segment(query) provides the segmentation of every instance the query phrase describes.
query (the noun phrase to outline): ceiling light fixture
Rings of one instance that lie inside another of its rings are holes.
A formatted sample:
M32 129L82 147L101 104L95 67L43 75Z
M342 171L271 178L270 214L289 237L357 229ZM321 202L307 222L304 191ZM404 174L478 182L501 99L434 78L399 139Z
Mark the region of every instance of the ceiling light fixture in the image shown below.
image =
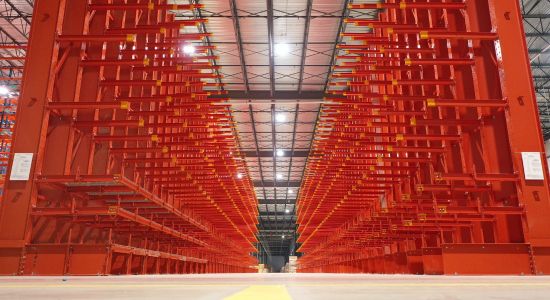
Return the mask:
M290 47L288 44L284 43L276 43L274 47L274 52L276 56L285 56L289 54L290 52Z
M277 173L276 175L276 179L279 180L283 179L283 175L281 173Z
M295 192L291 189L289 189L288 192L289 194L293 194Z
M285 239L285 235L282 235L282 239Z
M188 44L190 45L185 45L183 48L183 52L188 55L190 55L194 54L196 50L195 46Z
M276 151L276 155L279 157L283 157L285 154L286 153L282 150L280 149Z
M0 86L0 95L5 96L9 94L10 94L10 90L5 86Z
M285 115L281 113L280 113L278 114L277 114L275 118L277 122L285 122L286 120L286 115Z
M289 214L287 213L290 213L290 211L291 210L287 209L286 208L285 213Z
M243 174L239 173L238 172L237 177L238 179L242 179L243 178Z

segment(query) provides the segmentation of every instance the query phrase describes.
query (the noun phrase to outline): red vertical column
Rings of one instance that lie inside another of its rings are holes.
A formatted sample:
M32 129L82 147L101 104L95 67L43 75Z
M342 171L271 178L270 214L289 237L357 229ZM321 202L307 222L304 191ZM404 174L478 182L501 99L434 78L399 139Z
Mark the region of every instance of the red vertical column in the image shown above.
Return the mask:
M532 78L521 14L518 1L501 1L489 0L493 22L499 34L499 42L497 46L497 58L502 71L500 74L502 90L509 103L508 127L510 144L516 168L521 174L519 184L519 200L526 208L526 217L527 229L525 235L527 240L531 245L534 257L536 272L548 274L550 270L550 213L550 196L547 164L545 162L545 155L544 142L541 135L541 130L537 104ZM539 154L544 172L544 180L526 180L523 170L522 152L535 152Z
M45 106L52 93L53 87L53 82L52 78L57 61L57 53L58 49L55 43L56 34L63 17L64 0L37 0L34 7L33 18L34 24L31 29L23 82L21 87L20 104L17 110L17 116L21 121L15 125L12 153L33 153L33 160L29 180L23 181L9 181L13 157L9 161L4 201L0 213L0 274L18 274L20 267L20 259L26 243L30 238L30 208L36 201L37 193L33 175L35 169L39 169L42 164L42 158L38 154L44 143L48 121Z

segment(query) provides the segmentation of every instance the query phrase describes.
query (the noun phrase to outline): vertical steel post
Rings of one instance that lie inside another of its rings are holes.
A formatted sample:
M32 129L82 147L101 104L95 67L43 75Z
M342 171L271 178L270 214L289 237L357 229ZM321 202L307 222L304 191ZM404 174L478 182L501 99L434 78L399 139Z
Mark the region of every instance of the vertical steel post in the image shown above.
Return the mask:
M30 241L31 235L30 229L31 225L30 212L32 206L36 203L37 193L34 174L43 164L41 150L44 145L48 121L45 107L53 91L52 77L57 63L58 48L55 41L64 13L65 0L40 0L35 3L33 15L34 24L31 29L27 53L27 59L24 71L24 79L21 86L20 99L20 104L17 110L17 116L20 121L15 125L12 153L33 153L33 160L29 180L21 181L13 181L9 180L13 157L10 158L4 197L0 212L0 274L20 274L20 265L25 245Z

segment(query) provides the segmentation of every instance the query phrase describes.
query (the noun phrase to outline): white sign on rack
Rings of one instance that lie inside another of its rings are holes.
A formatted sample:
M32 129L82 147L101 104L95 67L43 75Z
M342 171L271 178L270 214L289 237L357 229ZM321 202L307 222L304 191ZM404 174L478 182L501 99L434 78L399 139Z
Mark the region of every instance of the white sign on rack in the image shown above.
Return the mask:
M10 180L16 181L20 181L29 180L30 172L32 164L33 157L33 153L15 153L13 162L10 175Z
M544 171L541 157L541 153L537 152L522 152L522 158L525 180L544 180Z

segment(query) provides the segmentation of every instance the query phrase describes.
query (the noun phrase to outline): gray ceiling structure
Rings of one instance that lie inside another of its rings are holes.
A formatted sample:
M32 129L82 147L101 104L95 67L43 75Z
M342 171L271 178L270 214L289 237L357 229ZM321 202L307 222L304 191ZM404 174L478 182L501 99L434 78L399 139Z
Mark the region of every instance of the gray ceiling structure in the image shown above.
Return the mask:
M342 19L347 16L366 18L371 17L376 12L352 11L347 10L348 0L310 0L290 1L207 0L199 2L205 6L200 15L209 19L204 29L213 34L208 43L217 47L213 54L220 56L217 62L225 89L229 91L241 149L245 155L248 172L254 182L256 194L259 202L260 240L259 250L267 255L286 256L294 253L296 234L296 201L308 156L313 141L321 103L327 89L332 66L338 52L335 47L346 25ZM355 3L372 3L378 1L355 1Z
M537 97L539 105L539 112L541 119L543 133L545 140L550 139L550 0L520 0L520 4L522 9L527 42Z
M288 255L293 251L296 234L295 205L310 148L313 140L316 123L331 67L345 3L341 1L278 1L211 0L200 2L206 5L201 14L210 19L205 28L214 35L209 41L217 47L214 53L220 57L217 61L225 88L229 91L233 104L233 116L237 124L240 146L245 155L249 175L254 182L256 194L259 202L260 251L268 255ZM278 49L282 45L288 49Z
M218 82L223 83L231 98L234 119L237 124L237 135L248 170L242 170L252 178L259 203L260 239L259 249L262 257L273 255L290 255L295 249L296 228L295 219L296 201L308 156L314 138L319 111L327 86L337 50L335 46L339 41L341 32L352 31L358 28L346 28L343 18L348 16L362 18L375 17L376 11L351 11L346 8L349 3L367 3L380 2L375 0L254 0L168 0L169 3L202 3L205 7L192 13L178 12L178 18L201 17L208 18L209 22L186 30L190 32L209 32L213 35L205 40L204 44L216 46L209 54L220 57L212 63L220 67L216 72L223 76ZM545 138L550 138L550 0L519 0L523 10L525 26ZM26 45L31 20L33 0L0 0L0 46L11 45ZM13 77L0 84L16 86L22 73L23 60L0 60L1 78ZM0 47L0 57L24 57L24 49Z
M0 0L0 76L2 80L0 84L4 85L15 86L19 86L23 70L25 53L25 49L31 24L33 7L33 0Z

